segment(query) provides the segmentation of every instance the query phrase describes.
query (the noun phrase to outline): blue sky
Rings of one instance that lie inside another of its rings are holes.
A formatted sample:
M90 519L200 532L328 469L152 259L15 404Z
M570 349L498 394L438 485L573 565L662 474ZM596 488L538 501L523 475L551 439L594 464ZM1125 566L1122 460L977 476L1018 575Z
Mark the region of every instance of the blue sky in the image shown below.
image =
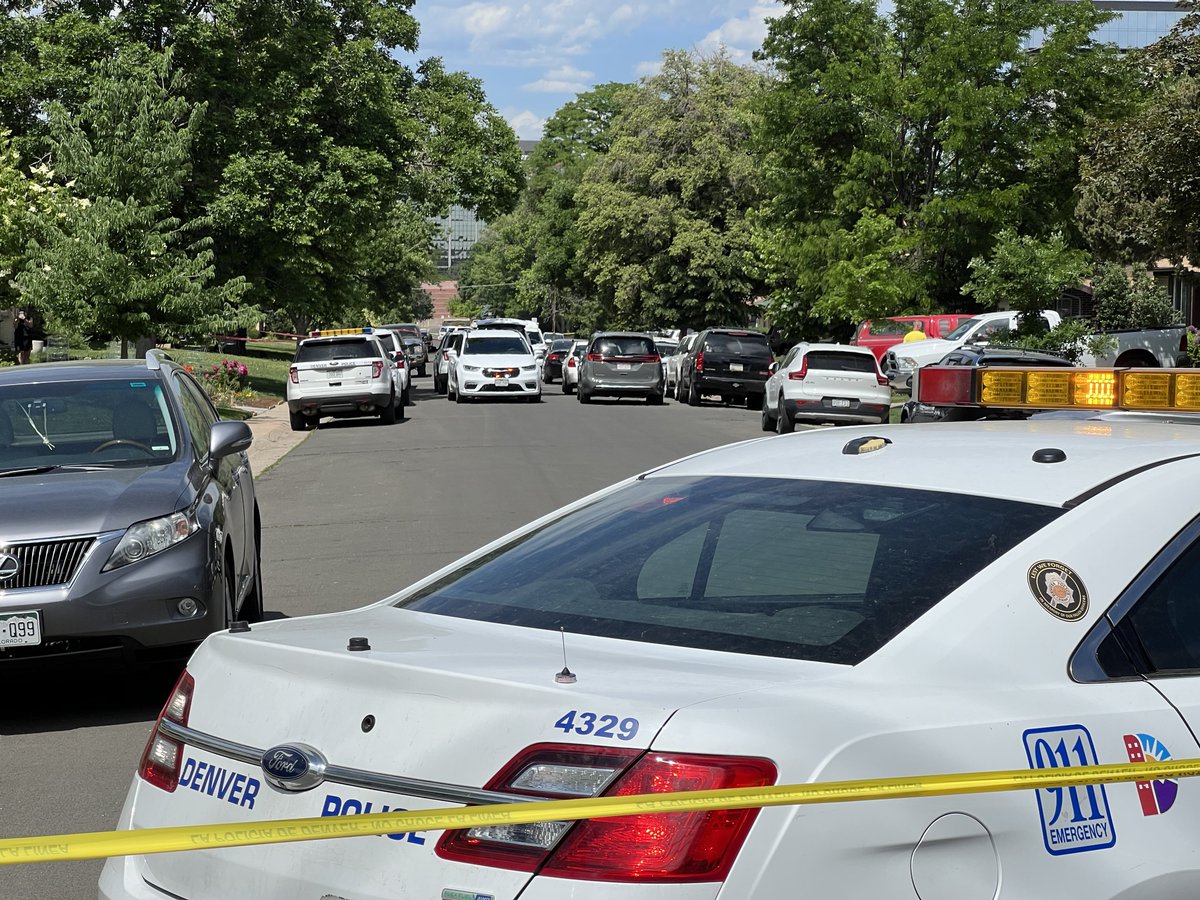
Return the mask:
M544 120L580 92L609 81L633 81L653 72L665 49L695 49L708 52L724 45L733 58L747 61L766 33L765 19L783 9L775 0L512 0L482 0L464 3L459 0L417 0L413 12L421 25L419 57L441 56L449 69L466 71L482 80L489 99L522 138L539 138Z

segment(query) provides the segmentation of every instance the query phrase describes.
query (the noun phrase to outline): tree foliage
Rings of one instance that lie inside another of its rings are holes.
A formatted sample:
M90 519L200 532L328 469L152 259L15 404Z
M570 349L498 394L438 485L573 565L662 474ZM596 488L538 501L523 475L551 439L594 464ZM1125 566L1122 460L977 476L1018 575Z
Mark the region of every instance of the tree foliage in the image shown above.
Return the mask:
M488 103L478 80L446 69L436 57L409 66L397 55L416 53L418 29L410 0L188 0L59 0L47 6L16 0L0 31L5 78L0 80L0 125L10 127L22 156L37 159L50 148L50 104L57 103L73 117L81 114L97 66L135 49L152 55L170 51L178 76L176 96L206 113L190 126L191 165L170 205L182 228L208 253L217 283L246 281L243 302L286 313L297 326L336 319L359 309L413 309L414 290L427 275L432 229L425 220L457 201L491 217L512 208L522 184L515 134ZM105 231L94 223L80 234Z
M1140 103L1116 121L1097 121L1091 128L1082 162L1077 215L1079 226L1099 256L1127 263L1151 263L1163 257L1179 262L1200 258L1200 181L1196 177L1196 162L1200 157L1200 14L1184 16L1168 36L1137 57L1145 77Z
M39 308L51 327L71 333L104 333L132 341L147 335L195 336L247 315L234 309L243 287L239 280L215 285L211 241L203 234L203 220L181 221L174 211L191 168L192 136L203 112L178 95L178 78L171 75L169 57L131 50L101 64L80 113L73 116L60 104L52 104L49 111L51 146L59 177L68 179L53 215L37 221L25 268L16 279L24 300Z
M749 146L755 102L763 89L763 77L720 54L709 58L686 52L667 52L660 72L620 98L620 107L611 120L612 147L590 165L575 196L579 207L580 253L609 323L629 327L677 326L697 328L712 322L743 323L753 310L749 303L762 289L753 254L749 213L761 201L760 180Z
M1043 240L1058 230L1072 241L1073 188L1077 180L1077 151L1088 116L1108 116L1124 101L1126 76L1112 49L1096 45L1088 36L1109 14L1089 4L1065 4L1049 0L899 0L891 13L880 13L872 0L789 0L787 13L772 22L761 55L778 73L764 103L758 137L770 188L756 237L775 290L772 311L784 322L867 318L932 308L961 309L970 259L987 255L997 235L1005 228ZM1035 34L1043 43L1036 54L1025 49Z

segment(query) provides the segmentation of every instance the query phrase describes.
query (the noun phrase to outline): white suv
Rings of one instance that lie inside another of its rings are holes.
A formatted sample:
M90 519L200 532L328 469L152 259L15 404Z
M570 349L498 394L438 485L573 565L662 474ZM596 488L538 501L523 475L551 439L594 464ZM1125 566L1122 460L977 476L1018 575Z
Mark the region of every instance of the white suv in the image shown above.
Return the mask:
M461 403L470 398L506 396L520 396L532 402L541 401L541 382L538 362L523 332L493 329L469 331L463 338L462 345L448 377L448 399Z
M768 378L764 387L761 421L763 431L793 432L796 422L852 424L886 424L890 415L891 388L879 368L871 348L837 344L815 344L801 343L793 347Z
M400 405L401 391L397 389L394 362L377 336L369 331L348 329L303 340L298 346L286 386L291 426L297 432L316 426L322 416L349 417L377 415L384 425L395 423Z

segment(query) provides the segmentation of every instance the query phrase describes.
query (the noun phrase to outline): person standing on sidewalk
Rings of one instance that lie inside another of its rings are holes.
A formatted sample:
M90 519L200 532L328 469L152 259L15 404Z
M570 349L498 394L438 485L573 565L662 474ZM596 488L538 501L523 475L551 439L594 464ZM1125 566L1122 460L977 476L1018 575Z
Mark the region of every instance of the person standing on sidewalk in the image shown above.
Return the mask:
M14 336L14 342L17 353L17 360L20 365L29 364L33 341L33 318L27 316L25 311L19 311L17 318Z

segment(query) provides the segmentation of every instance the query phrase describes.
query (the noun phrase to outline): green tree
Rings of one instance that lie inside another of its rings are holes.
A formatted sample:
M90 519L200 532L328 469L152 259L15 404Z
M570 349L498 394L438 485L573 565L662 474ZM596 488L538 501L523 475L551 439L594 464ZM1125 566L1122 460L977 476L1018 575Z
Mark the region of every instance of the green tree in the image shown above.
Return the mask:
M198 336L254 313L234 308L243 287L238 281L214 284L213 254L200 219L184 223L173 212L191 170L192 135L203 111L178 95L178 77L171 74L169 56L128 51L99 66L82 110L74 117L60 104L52 105L48 116L56 175L68 180L53 215L38 218L25 269L16 278L23 300L39 307L51 327L75 334L103 332L131 341L148 336L169 337Z
M1140 103L1120 119L1094 122L1082 160L1077 222L1098 255L1128 263L1150 263L1164 257L1179 263L1186 258L1195 261L1200 253L1200 182L1195 175L1200 152L1200 16L1195 13L1182 18L1168 36L1136 57L1145 77Z
M1093 280L1093 295L1096 311L1096 324L1103 332L1126 329L1159 328L1179 323L1179 315L1172 304L1165 288L1156 284L1151 273L1134 271L1128 272L1121 264L1107 263L1097 267Z
M749 302L761 289L752 247L749 213L761 200L761 179L749 150L754 104L764 87L764 76L735 64L724 54L710 57L675 51L665 53L661 71L634 90L622 93L610 126L612 146L589 166L577 193L579 250L607 323L627 327L699 327L710 322L745 323L752 310Z
M988 255L996 235L1006 228L1044 240L1057 231L1076 244L1072 223L1078 154L1087 117L1113 115L1128 94L1128 75L1111 47L1097 46L1089 36L1110 14L1090 5L1043 0L898 0L890 13L880 13L874 0L788 0L786 14L772 21L761 56L778 74L763 102L757 138L771 192L758 223L757 242L773 286L772 312L777 320L798 328L814 317L823 321L852 320L935 308L962 309L970 259ZM1042 35L1038 53L1026 50L1033 35Z

